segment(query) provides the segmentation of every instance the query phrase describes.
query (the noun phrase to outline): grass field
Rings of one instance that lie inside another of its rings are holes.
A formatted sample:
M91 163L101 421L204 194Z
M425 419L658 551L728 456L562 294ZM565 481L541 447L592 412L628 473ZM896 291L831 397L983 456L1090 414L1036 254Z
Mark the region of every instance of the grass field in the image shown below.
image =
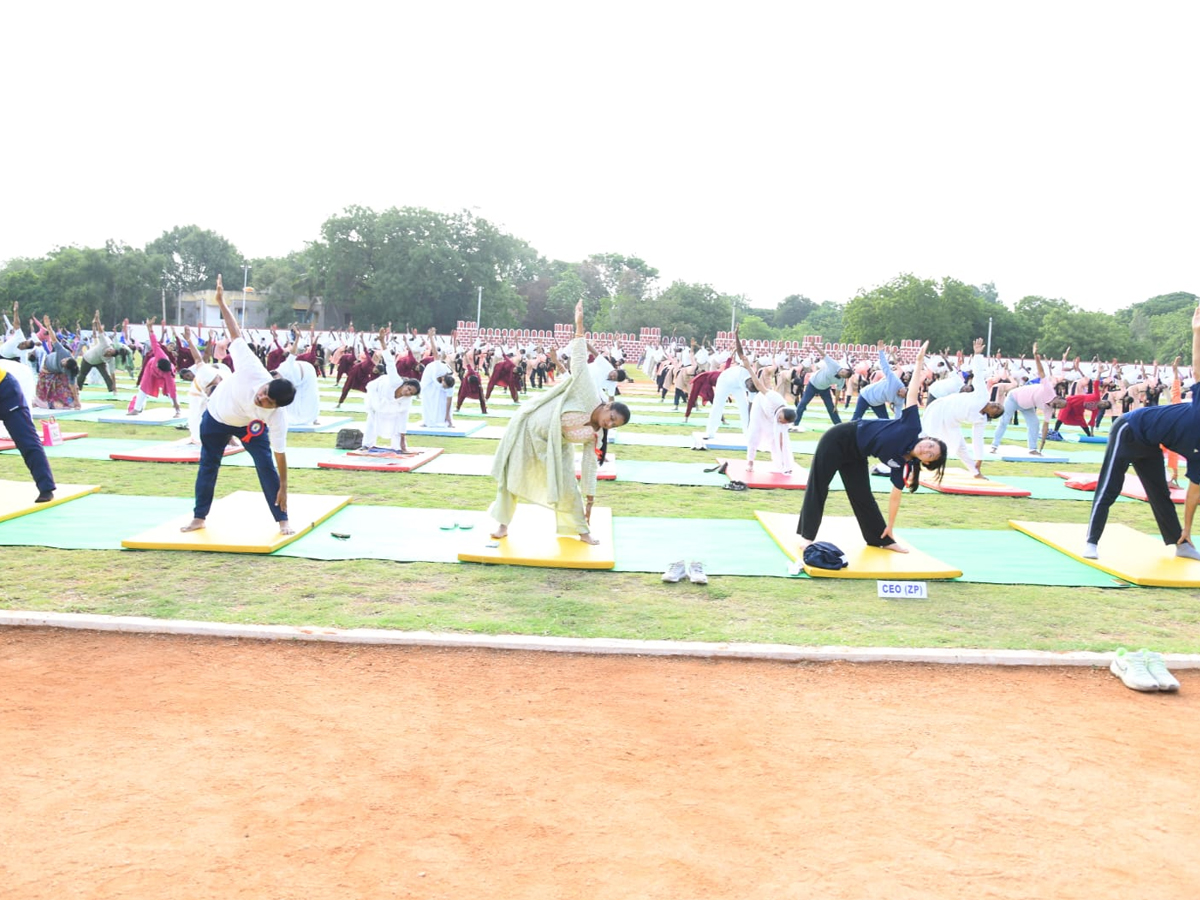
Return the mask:
M11 609L132 615L250 623L591 637L768 642L808 645L1017 648L1047 650L1108 650L1120 646L1151 646L1171 653L1200 651L1200 604L1192 590L1148 588L1106 589L931 583L928 601L893 602L877 599L875 583L760 577L714 577L708 586L662 584L659 575L357 560L332 562L287 558L146 551L75 551L0 546L0 562L6 570L4 606ZM350 494L356 504L483 510L493 497L494 483L486 477L402 476L328 470L292 470L289 489L296 493ZM803 495L792 491L754 491L736 494L712 488L648 485L617 481L600 483L597 501L617 515L751 520L755 509L797 513ZM948 496L923 491L905 497L899 527L1005 529L1008 518L1080 522L1089 514L1087 502ZM60 483L100 483L106 493L131 497L127 515L137 518L139 496L190 497L196 469L186 465L56 459L52 465ZM86 423L77 428L96 438L176 439L180 432L164 428ZM673 448L621 445L622 459L700 462L713 457ZM411 437L412 446L448 446L453 453L491 454L496 441ZM1110 518L1153 533L1153 519L1146 503L1119 503ZM218 485L218 497L237 489L258 491L254 470L225 466ZM1051 475L1049 466L989 463L988 475ZM289 447L333 447L334 434L291 434ZM2 454L0 478L28 480L20 456ZM849 515L844 493L831 494L829 515ZM639 431L680 434L669 426L635 426Z

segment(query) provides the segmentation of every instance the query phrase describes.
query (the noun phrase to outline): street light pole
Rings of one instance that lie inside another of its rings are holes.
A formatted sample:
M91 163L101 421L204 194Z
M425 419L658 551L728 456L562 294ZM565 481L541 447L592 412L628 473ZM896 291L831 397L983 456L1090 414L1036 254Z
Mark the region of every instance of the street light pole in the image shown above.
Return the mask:
M248 286L248 274L251 268L247 263L243 263L244 275L244 279L242 301L241 320L240 324L243 329L245 326L246 298L246 290Z
M476 322L477 326L477 334L481 326L481 322L482 286L479 286L478 290L477 311L477 318Z

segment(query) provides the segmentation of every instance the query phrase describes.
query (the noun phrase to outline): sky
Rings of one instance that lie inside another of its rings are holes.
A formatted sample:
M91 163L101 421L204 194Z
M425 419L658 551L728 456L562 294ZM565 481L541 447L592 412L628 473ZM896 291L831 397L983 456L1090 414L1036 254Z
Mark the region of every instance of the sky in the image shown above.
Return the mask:
M321 223L350 205L471 211L525 240L547 258L577 261L600 251L638 256L659 270L661 288L675 280L702 283L770 309L791 293L840 303L903 274L994 284L1009 306L1029 294L1061 298L1087 309L1111 311L1161 293L1200 290L1200 118L1200 74L1195 53L1200 4L1081 2L650 2L356 3L72 3L6 5L0 16L5 125L0 261L114 239L139 247L177 226L195 224L229 238L247 257L282 256L318 238Z

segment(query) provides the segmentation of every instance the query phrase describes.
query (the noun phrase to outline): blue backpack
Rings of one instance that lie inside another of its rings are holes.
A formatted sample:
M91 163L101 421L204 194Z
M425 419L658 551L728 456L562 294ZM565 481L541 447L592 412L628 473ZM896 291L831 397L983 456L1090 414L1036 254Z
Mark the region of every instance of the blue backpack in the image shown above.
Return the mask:
M808 545L803 552L803 560L806 565L816 568L838 570L846 567L850 564L844 553L835 545L829 542L819 541Z

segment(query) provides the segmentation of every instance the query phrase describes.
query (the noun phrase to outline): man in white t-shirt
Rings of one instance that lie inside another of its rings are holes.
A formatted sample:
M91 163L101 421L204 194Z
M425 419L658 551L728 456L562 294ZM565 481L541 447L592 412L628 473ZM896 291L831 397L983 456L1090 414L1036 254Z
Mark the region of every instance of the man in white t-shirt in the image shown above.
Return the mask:
M253 460L264 496L282 535L294 534L287 517L287 472L286 453L287 419L285 409L295 397L295 388L287 379L273 378L242 336L236 319L224 301L222 281L218 274L215 299L221 311L230 340L229 353L234 363L233 375L221 380L212 393L200 425L201 453L195 488L194 520L180 530L188 533L205 527L225 449L231 436L239 438Z

